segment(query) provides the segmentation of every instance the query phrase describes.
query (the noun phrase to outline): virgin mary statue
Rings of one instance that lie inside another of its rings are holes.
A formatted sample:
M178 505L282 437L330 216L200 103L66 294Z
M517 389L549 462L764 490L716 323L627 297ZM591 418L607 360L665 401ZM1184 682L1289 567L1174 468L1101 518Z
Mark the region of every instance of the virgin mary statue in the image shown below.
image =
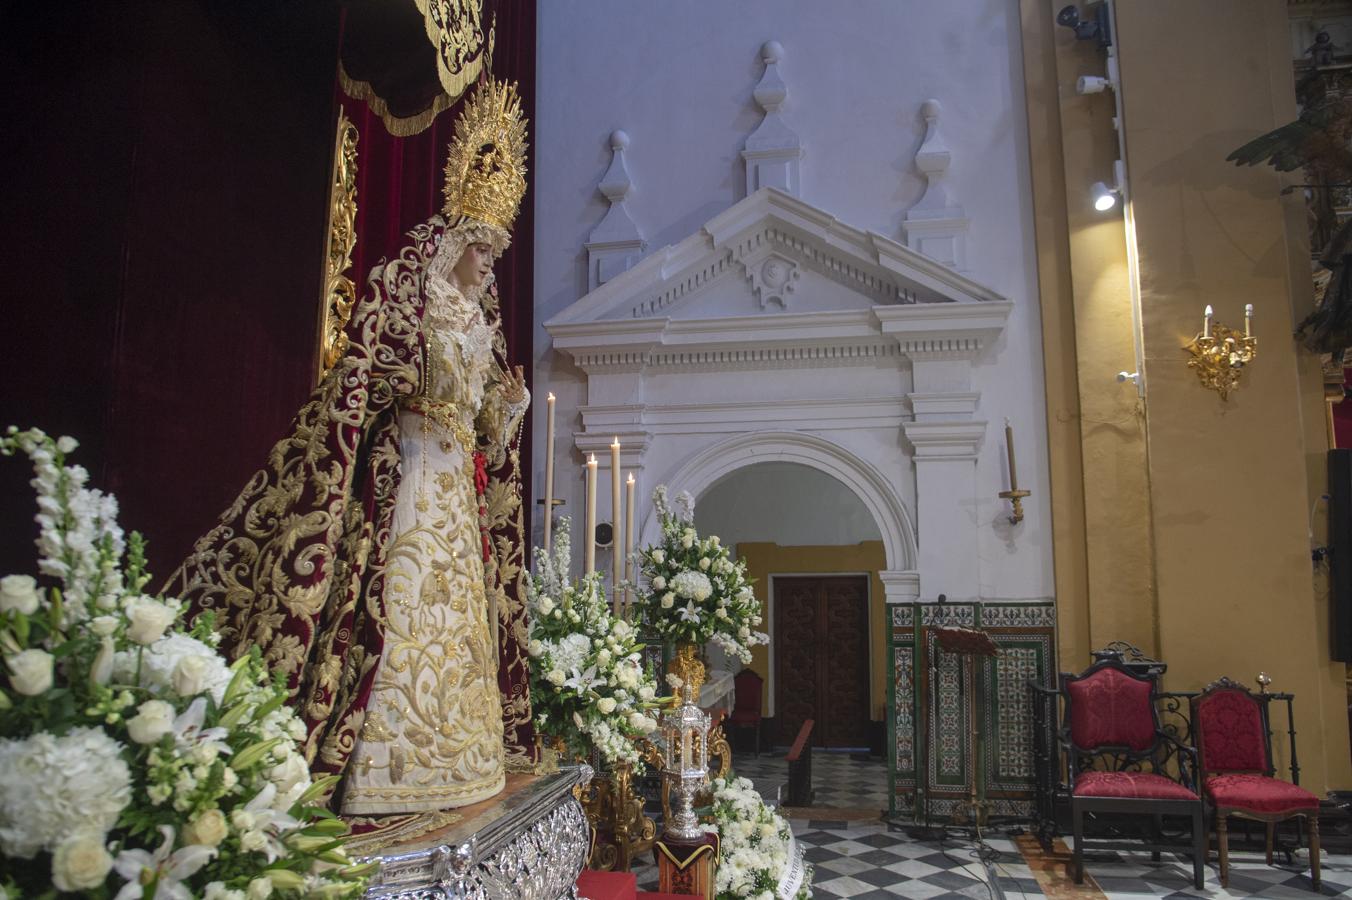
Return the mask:
M340 809L346 815L410 813L467 805L494 796L505 785L504 721L530 726L523 670L500 680L500 668L522 663L499 649L515 646L521 623L493 608L504 595L486 574L495 559L487 519L489 462L510 442L529 400L521 371L506 364L490 267L504 249L525 188L525 125L514 88L489 80L461 113L447 163L444 212L412 230L410 245L373 269L346 333L348 347L236 500L171 579L166 590L190 601L195 615L211 612L226 654L239 657L257 646L272 669L284 675L309 732L305 750L313 771L342 774ZM502 623L513 633L495 641Z

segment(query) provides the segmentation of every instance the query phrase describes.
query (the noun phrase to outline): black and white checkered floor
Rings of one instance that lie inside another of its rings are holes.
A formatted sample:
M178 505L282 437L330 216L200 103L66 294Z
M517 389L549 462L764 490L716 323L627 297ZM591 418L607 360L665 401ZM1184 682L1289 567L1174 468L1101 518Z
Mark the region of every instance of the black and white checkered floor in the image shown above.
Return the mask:
M887 808L886 763L819 751L813 758L814 801L810 819L788 819L808 861L814 866L814 897L821 898L952 900L959 898L1042 898L1047 896L1009 833L994 830L983 832L984 848L954 831L942 841L919 841L881 819L855 819L860 810ZM1099 887L1070 885L1062 879L1050 896L1140 900L1147 898L1213 898L1217 900L1306 900L1313 896L1303 853L1298 853L1293 866L1266 866L1262 853L1232 851L1229 889L1221 889L1214 853L1207 871L1204 891L1192 889L1190 862L1165 854L1161 862L1152 862L1148 853L1098 853L1087 858L1087 872ZM758 759L748 754L735 757L734 773L751 778L766 801L778 805L788 777L783 755L762 754ZM1321 896L1352 898L1352 856L1323 855ZM657 871L650 858L635 865L640 890L657 890ZM853 820L832 819L829 807L851 812Z

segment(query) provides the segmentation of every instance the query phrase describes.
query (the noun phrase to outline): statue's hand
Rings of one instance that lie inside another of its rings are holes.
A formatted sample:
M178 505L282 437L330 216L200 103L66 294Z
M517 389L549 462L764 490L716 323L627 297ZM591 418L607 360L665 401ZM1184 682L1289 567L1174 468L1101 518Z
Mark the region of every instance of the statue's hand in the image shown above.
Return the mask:
M510 371L505 373L505 377L501 385L503 399L508 403L514 405L524 401L527 395L523 368L520 364L512 367Z

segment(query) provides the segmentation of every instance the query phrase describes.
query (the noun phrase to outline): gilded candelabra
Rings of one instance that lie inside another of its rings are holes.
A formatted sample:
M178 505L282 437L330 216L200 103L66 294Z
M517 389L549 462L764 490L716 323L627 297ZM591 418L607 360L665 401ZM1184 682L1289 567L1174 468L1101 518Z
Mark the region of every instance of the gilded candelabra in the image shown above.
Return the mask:
M1183 347L1192 355L1187 364L1196 372L1203 386L1218 392L1222 400L1227 400L1230 393L1238 388L1243 370L1256 356L1257 338L1252 335L1252 318L1253 308L1250 304L1245 306L1245 326L1243 334L1215 321L1211 305L1205 308L1204 330Z

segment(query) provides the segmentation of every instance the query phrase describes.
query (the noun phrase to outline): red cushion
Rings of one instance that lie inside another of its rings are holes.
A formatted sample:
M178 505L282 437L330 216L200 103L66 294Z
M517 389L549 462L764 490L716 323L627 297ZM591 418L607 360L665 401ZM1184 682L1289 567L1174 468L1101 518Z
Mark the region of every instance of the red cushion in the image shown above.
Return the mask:
M733 725L741 726L746 725L757 725L761 720L761 713L757 710L753 711L749 710L735 710L729 717L729 722Z
M1263 726L1258 702L1244 690L1223 688L1204 696L1196 703L1195 726L1200 739L1203 769L1207 771L1263 771L1267 769L1266 736Z
M631 872L608 872L589 870L584 870L576 881L577 889L580 896L589 900L631 900L635 897L636 887L636 875Z
M1225 774L1208 777L1204 787L1218 808L1234 809L1269 815L1287 814L1300 810L1317 810L1320 801L1314 794L1298 786L1277 779L1255 774Z
M1141 750L1151 746L1156 740L1150 681L1137 679L1118 669L1103 668L1086 677L1068 681L1067 685L1070 701L1071 735L1075 745L1082 748L1095 748L1103 746L1125 746L1135 750Z
M1198 800L1197 795L1179 783L1158 774L1143 772L1104 772L1095 771L1078 774L1075 779L1073 795L1077 797L1093 797L1170 800Z

